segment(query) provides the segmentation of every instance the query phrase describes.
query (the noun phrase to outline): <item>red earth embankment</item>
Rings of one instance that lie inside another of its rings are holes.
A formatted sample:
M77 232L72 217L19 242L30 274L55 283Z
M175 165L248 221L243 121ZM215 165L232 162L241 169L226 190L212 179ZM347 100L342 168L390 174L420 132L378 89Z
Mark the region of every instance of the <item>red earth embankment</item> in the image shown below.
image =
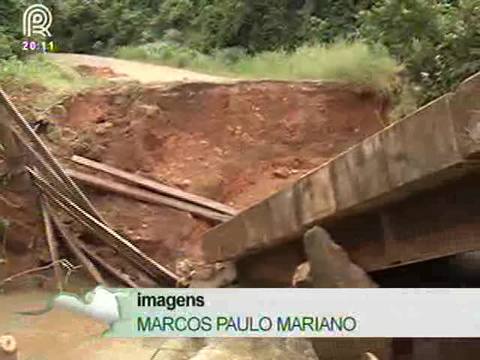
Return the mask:
M340 152L381 128L387 115L388 108L386 99L367 89L336 84L296 83L263 81L228 84L208 84L204 83L154 86L122 85L108 89L95 90L69 99L63 106L63 111L55 111L51 119L57 126L48 134L56 152L63 156L80 155L153 178L170 185L243 209L267 197ZM198 243L201 236L212 225L177 210L142 203L114 195L91 191L89 195L111 225L125 233L143 250L160 262L172 264L175 259L186 256L199 257Z

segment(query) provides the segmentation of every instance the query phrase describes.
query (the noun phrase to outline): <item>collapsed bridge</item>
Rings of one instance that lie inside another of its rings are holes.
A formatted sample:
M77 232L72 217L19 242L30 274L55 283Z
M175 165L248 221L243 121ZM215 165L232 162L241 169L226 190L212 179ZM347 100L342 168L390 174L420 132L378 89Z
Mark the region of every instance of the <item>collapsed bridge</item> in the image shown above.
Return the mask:
M29 155L28 164L16 163L12 167L28 165L39 189L58 208L96 228L106 245L136 256L149 277L173 268L155 249L171 238L184 236L187 247L193 248L200 240L207 262L234 260L240 273L240 284L248 286L289 286L293 270L306 259L300 237L313 225L321 225L344 247L355 263L370 272L478 249L476 245L478 206L475 202L479 147L478 104L479 75L466 80L454 93L445 95L403 120L384 129L333 158L332 154L382 127L374 115L384 107L368 92L325 84L250 83L213 86L207 84L181 85L172 90L155 88L118 90L82 95L68 106L69 117L57 119L56 127L75 129L91 137L90 160L76 156L76 146L55 152L71 160L68 167L79 164L101 173L97 175L59 167L44 145L9 103L4 106L11 113L1 117L23 129L20 139ZM77 189L74 180L87 186L160 207L133 215L140 219L141 235L132 236L115 220L127 203L105 207L106 201L93 192L88 194L100 208L100 215ZM111 256L105 251L90 253L99 245L84 236L78 247L97 264L109 265L96 256ZM191 192L182 191L151 180L159 175L175 186L187 187ZM221 98L221 107L214 106L201 113L206 102ZM178 114L172 110L180 97L184 103L185 96L188 100ZM237 213L236 209L272 194L267 199ZM167 282L172 285L179 279L172 271ZM92 277L98 282L102 279L93 270ZM170 236L167 229L182 228ZM288 183L287 187L275 194L275 189ZM219 222L223 223L206 232L201 232ZM165 207L180 211L166 214ZM269 97L258 101L258 96L269 93ZM101 99L102 109L92 106ZM258 164L258 169L248 170L252 163ZM244 197L247 185L254 189ZM148 178L134 175L141 170ZM246 96L237 102L239 91ZM132 283L122 275L122 283ZM164 217L163 224L152 224ZM268 89L276 89L274 98ZM68 200L78 205L76 211ZM199 187L206 176L209 181ZM149 224L143 214L151 216Z
M300 240L307 229L320 224L346 249L355 266L333 246L326 243L316 249L331 251L335 256L330 261L318 262L306 251L311 264L328 268L330 272L346 279L342 285L370 287L377 286L361 269L371 272L479 249L477 238L480 233L478 193L480 142L480 76L476 75L464 82L454 93L448 94L424 107L405 119L386 128L304 175L283 190L239 213L235 209L112 167L111 161L100 156L99 161L110 161L110 166L75 156L72 161L122 179L125 183L68 169L63 169L9 101L4 101L2 119L28 156L25 163L17 156L12 156L11 166L26 168L27 182L33 181L40 197L52 263L59 259L51 236L53 226L69 249L99 283L104 281L96 266L129 286L145 286L143 280L155 280L150 285L184 286L183 279L136 246L134 240L110 226L103 218L104 212L98 213L74 182L78 180L85 185L119 193L141 201L177 209L190 214L222 223L206 233L202 238L204 254L209 262L233 260L239 270L240 284L244 286L289 286L294 269L305 260L304 247ZM135 265L140 275L115 266L112 259L92 250L98 243L91 244L69 236L58 210L62 210ZM356 356L368 350L387 358L399 342L386 339L374 339L353 344L343 341L343 348ZM146 134L140 137L152 145L155 141L151 124L160 127L157 135L163 135L166 127L175 121L159 122L166 105L162 102L163 108L142 107L153 121L140 123ZM315 339L314 345L319 355L331 354L337 358L344 355L336 340L327 343ZM285 122L289 134L302 135L304 127L312 138L319 137L306 122L296 128ZM456 343L446 344L437 346L438 353L459 355ZM417 345L418 359L432 356L428 341L426 353ZM294 136L291 142L305 149L305 138ZM317 142L311 141L308 155L320 152ZM313 276L315 287L326 287L335 282L319 281ZM95 132L103 136L107 129L104 118L98 118L103 130ZM225 150L214 148L222 161L227 155ZM323 237L321 233L308 232L307 238ZM276 137L271 144L263 144L262 151L279 141ZM132 123L127 116L120 119L130 127ZM292 119L309 119L294 112ZM258 145L258 141L252 141L246 136L249 146ZM204 101L190 101L194 108ZM445 352L443 345L451 346L452 351ZM116 126L123 131L119 124L108 123L110 128ZM361 94L354 94L354 100L361 100ZM284 171L277 171L277 176L284 177ZM196 122L203 132L204 123ZM261 112L256 112L257 117L263 120ZM224 121L223 117L208 117ZM120 161L126 161L123 151ZM225 136L218 136L224 142Z
M315 225L321 225L328 229L333 238L344 247L353 261L368 272L480 249L480 205L478 188L480 163L480 73L463 82L455 92L447 94L420 109L411 115L375 134L305 175L292 185L242 212L231 220L212 229L203 238L203 248L208 261L235 260L246 278L265 285L288 285L295 266L302 261L302 244L299 240L307 229ZM271 267L283 268L277 274L280 279L263 279L258 270Z

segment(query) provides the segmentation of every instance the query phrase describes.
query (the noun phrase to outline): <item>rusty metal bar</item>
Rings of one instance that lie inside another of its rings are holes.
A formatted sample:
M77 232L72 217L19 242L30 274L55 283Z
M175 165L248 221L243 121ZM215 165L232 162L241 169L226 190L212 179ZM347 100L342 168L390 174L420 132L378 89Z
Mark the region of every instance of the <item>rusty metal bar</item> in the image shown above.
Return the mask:
M77 241L77 244L83 252L84 252L92 259L101 266L108 272L122 282L128 286L135 288L139 288L139 285L134 282L128 275L122 273L107 262L98 255L93 251L88 248L83 242Z
M40 175L28 167L27 170L32 176L34 182L42 193L46 195L50 201L58 206L68 214L82 223L86 223L94 232L101 239L111 246L119 251L119 253L138 267L155 278L160 280L170 286L176 286L181 277L159 264L113 230L88 213L76 204L59 192L47 182Z
M58 290L63 291L63 284L62 277L63 279L62 271L59 265L58 246L57 240L54 233L52 222L50 215L47 209L46 199L42 195L40 198L40 202L45 231L46 239L48 246L54 270L55 277L57 284Z
M83 265L92 278L97 284L106 285L106 283L101 274L96 267L90 260L82 251L79 247L78 244L72 234L71 235L64 225L48 204L47 205L47 210L53 222L67 246L73 254Z

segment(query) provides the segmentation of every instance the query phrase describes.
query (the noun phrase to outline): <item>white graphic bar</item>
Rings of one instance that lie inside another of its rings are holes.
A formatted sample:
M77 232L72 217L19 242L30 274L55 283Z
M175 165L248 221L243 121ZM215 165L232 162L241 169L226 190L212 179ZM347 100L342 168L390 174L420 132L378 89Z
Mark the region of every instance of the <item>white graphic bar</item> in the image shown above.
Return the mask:
M116 296L119 307L120 318L112 324L108 335L118 337L476 337L480 336L480 289L127 289L116 289L121 295Z

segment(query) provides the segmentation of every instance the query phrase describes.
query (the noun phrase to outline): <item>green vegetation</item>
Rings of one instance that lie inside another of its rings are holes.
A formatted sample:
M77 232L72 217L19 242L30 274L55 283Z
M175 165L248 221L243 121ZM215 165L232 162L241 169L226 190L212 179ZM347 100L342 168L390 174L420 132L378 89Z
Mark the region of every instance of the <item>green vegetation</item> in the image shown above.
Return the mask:
M208 55L173 44L163 43L150 44L136 47L120 47L115 54L120 58L141 60L179 67L184 67L205 72L250 78L288 79L316 79L342 81L371 86L381 90L392 90L400 67L389 55L385 49L372 47L360 42L340 42L332 45L304 45L291 52L283 51L272 51L259 53L251 56L239 51L225 50Z
M367 11L360 12L360 35L372 43L380 43L386 46L394 57L405 64L408 76L421 90L421 102L426 102L448 91L457 85L463 79L480 70L480 0L439 1L423 0L409 0L405 1L391 0L378 1Z
M59 98L87 88L102 85L101 81L92 77L86 77L81 75L69 67L62 67L49 61L42 55L36 55L23 60L20 60L14 57L7 60L0 60L0 83L9 87L33 86L38 89L38 85L48 90L48 94L37 99L39 107L47 106Z
M62 67L51 62L41 55L28 58L24 61L13 58L8 60L0 60L0 80L4 83L13 82L17 82L26 84L31 83L41 85L49 90L61 92L67 92L91 86L96 85L98 80L91 78L82 76L73 70L67 67Z
M116 53L120 56L223 73L231 73L250 76L290 78L321 77L383 84L393 63L382 53L370 70L367 64L382 46L405 70L400 73L403 88L410 82L420 103L424 103L458 85L460 81L480 70L480 0L358 0L143 0L38 0L52 9L54 17L53 35L55 41L62 51L108 54ZM0 6L0 53L0 57L22 56L19 48L21 13L30 2L26 0L2 0ZM351 66L360 66L358 71L350 71ZM330 57L335 59L334 64L324 60ZM378 77L374 72L378 69L381 73ZM369 44L373 47L369 50L364 44Z

